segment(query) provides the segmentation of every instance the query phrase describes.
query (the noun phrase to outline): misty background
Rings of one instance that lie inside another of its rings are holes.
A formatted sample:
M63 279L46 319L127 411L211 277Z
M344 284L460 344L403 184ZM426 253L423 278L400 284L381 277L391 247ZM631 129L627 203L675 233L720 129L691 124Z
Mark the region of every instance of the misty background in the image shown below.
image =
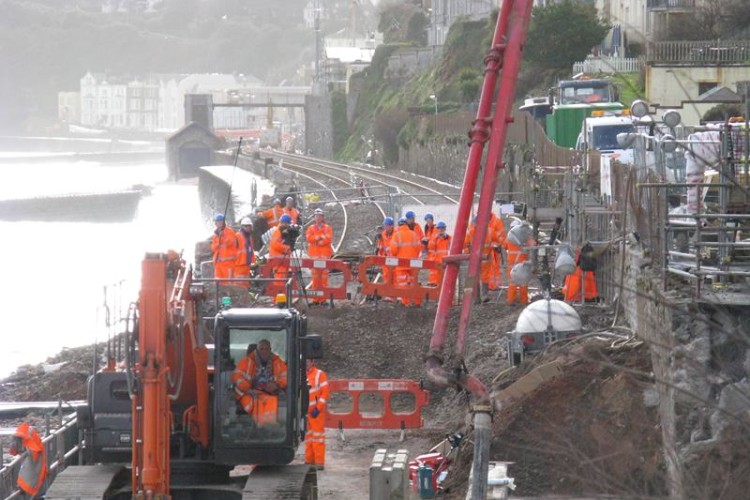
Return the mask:
M88 72L138 75L166 73L241 73L254 76L271 85L307 85L311 83L302 69L313 66L315 57L315 30L305 20L305 8L313 8L315 0L0 0L0 133L29 133L54 132L57 118L57 92L78 90L81 78ZM345 1L317 0L325 13L321 21L321 36L356 28L358 32L377 28L377 12L369 0Z

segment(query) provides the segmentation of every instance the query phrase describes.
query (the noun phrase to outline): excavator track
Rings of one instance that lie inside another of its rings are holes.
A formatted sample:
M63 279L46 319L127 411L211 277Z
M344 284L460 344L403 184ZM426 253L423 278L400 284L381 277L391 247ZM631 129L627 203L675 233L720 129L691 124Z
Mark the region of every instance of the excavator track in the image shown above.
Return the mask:
M120 483L128 482L130 478L129 472L123 465L92 465L90 466L69 466L58 475L45 494L45 499L56 499L65 500L73 498L80 500L99 500L107 497L109 492Z
M288 465L284 466L257 466L250 475L243 490L242 500L272 499L285 500L317 500L318 496L316 471L308 465Z

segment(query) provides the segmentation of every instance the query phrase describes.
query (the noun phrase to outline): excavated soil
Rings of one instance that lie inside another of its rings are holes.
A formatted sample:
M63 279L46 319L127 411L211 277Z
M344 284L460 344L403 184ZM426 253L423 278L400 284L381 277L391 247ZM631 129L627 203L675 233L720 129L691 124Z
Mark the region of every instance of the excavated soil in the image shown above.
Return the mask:
M563 374L494 415L492 459L514 462L508 471L520 487L515 494L626 494L634 496L657 496L665 493L659 426L655 408L645 408L643 393L649 386L649 356L644 346L609 348L610 342L592 341L559 349L529 361L525 366L501 374L507 367L504 334L513 328L520 309L493 303L474 306L466 356L467 369L488 383L499 374L496 387L505 386L539 363L555 359L563 361ZM309 308L309 331L323 335L325 358L319 364L333 378L403 378L422 380L424 376L423 356L427 349L435 313L434 303L418 308L405 308L391 302ZM329 430L329 464L319 479L326 498L354 498L367 487L367 467L376 448L408 448L412 457L424 452L450 432L461 431L469 434L447 483L449 499L463 497L471 456L471 433L465 426L469 400L466 394L452 389L435 388L425 381L425 387L432 391L430 405L425 413L426 429L408 432L406 442L398 442L398 431L347 431L345 442L338 439L336 430ZM0 384L0 401L25 400L85 399L84 382L92 367L92 348L79 348L63 352L45 364L66 363L54 372L45 374L42 366L24 366ZM597 308L588 317L589 324L604 323L608 317ZM454 309L449 331L455 333L458 308ZM0 426L16 425L18 419L0 422ZM33 422L43 423L39 415L30 417ZM377 411L377 400L370 409Z

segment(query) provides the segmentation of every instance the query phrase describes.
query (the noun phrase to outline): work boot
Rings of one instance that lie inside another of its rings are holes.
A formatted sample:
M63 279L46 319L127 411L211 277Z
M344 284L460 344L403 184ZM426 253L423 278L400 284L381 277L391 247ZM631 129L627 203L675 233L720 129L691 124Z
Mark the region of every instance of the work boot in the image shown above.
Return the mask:
M480 286L480 294L481 302L483 303L487 303L490 301L488 285L489 284L483 283Z

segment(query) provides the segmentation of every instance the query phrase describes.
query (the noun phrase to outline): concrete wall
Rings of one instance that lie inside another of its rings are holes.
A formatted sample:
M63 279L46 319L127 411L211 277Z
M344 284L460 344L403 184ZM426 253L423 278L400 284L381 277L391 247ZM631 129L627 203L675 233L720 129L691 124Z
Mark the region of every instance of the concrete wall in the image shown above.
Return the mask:
M433 46L422 48L406 48L397 50L394 54L389 57L387 61L387 67L384 75L387 80L394 81L406 80L419 73L421 73L438 62L442 53L442 46Z
M671 499L711 498L713 489L723 487L706 481L711 463L705 459L712 451L721 449L727 427L750 410L750 384L747 378L750 371L750 345L747 337L750 330L750 306L700 302L671 291L664 293L661 287L661 279L650 272L650 262L640 251L628 248L620 302L632 330L649 345L653 367L654 389L657 394L664 451Z
M330 95L307 95L305 98L305 141L307 149L314 157L326 159L333 159L333 134L332 111L332 104Z

